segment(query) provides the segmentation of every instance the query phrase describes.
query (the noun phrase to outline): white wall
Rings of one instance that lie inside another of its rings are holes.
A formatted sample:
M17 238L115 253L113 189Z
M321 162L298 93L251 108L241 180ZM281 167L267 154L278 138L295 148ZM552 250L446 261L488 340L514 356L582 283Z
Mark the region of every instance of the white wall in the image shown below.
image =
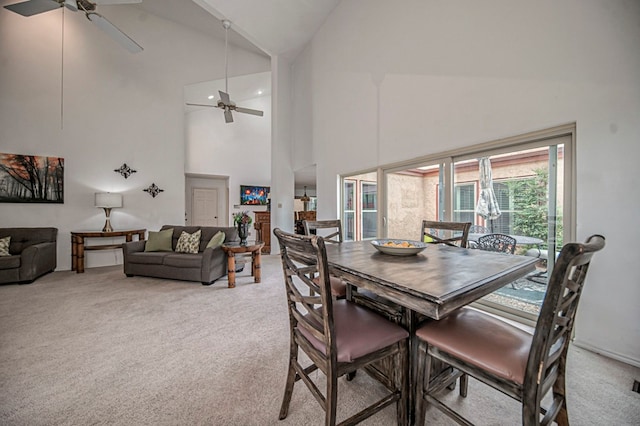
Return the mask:
M93 194L97 191L116 191L124 194L124 207L112 211L111 221L115 230L136 227L158 230L162 224L184 224L185 141L183 87L189 83L224 78L224 43L130 6L100 6L100 12L144 47L144 52L132 55L114 42L80 13L65 13L64 62L64 119L61 124L61 9L26 18L0 7L0 152L65 157L64 205L0 204L0 226L54 226L59 229L58 248L58 270L70 269L70 230L100 230L104 223L104 211L93 207ZM270 71L269 58L229 48L229 75ZM119 251L91 252L87 257L87 267L120 263L122 255ZM126 180L113 171L124 163L138 171ZM153 182L165 191L154 199L142 190ZM2 7L14 1L0 1Z
M265 113L263 117L237 113L233 114L234 123L225 123L222 110L215 108L205 109L191 112L186 115L186 154L185 171L189 173L225 176L229 178L229 224L232 224L232 213L243 210L256 211L265 211L267 206L240 206L240 185L271 186L271 96L263 96L237 103L246 108L261 110Z
M607 248L594 259L576 324L576 343L640 366L640 267L634 247L640 236L636 215L640 207L640 194L636 172L640 144L640 2L629 0L506 1L427 1L343 0L312 40L306 53L298 57L293 69L306 75L293 77L296 102L302 102L301 111L312 111L312 121L297 120L294 124L296 143L312 143L312 147L296 148L296 152L312 151L316 165L320 216L334 216L338 206L336 176L399 161L573 122L577 122L577 236L581 240L596 232L606 236ZM312 99L312 108L299 99Z

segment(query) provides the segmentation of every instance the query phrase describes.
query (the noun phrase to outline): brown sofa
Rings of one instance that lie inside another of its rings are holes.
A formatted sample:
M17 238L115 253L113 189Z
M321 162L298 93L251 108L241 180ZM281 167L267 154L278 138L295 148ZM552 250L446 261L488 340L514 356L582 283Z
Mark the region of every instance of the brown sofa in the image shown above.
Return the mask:
M37 278L56 269L57 263L57 237L58 229L51 227L19 227L17 228L0 228L0 238L10 236L9 250L10 256L0 256L0 283L18 283L27 284L32 282Z
M220 247L212 248L205 248L212 237L219 231L223 231L225 235L225 242L239 241L236 227L211 227L164 225L161 230L173 228L172 241L172 251L158 252L144 252L146 241L134 241L123 244L124 262L124 273L129 277L136 275L179 280L200 282L204 285L209 285L227 274L227 257L225 253ZM176 253L175 249L182 231L192 234L200 229L201 233L199 250L198 254L184 253Z

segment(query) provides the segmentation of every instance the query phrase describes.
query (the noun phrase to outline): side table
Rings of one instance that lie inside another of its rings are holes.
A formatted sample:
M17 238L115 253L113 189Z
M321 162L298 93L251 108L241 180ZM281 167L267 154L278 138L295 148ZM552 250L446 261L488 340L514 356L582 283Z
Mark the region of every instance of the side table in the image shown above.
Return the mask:
M234 288L236 281L236 262L235 258L236 254L249 253L251 254L251 274L254 278L255 283L261 283L261 250L264 246L264 242L259 241L252 244L241 245L238 243L226 243L222 245L222 248L228 256L228 288Z
M85 246L85 238L103 238L120 237L124 236L126 242L131 242L134 235L138 235L138 240L144 240L146 229L136 229L134 230L127 230L106 232L98 231L71 231L72 258L72 271L79 273L84 273L84 264L85 250L105 250L122 248L122 244L109 244Z

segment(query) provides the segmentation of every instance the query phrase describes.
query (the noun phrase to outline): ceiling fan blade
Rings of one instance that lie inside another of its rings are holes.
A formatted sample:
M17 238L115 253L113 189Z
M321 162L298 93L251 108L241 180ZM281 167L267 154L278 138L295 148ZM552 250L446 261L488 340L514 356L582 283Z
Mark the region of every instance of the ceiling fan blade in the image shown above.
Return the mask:
M185 104L191 106L209 107L218 107L215 105L205 104L187 103Z
M142 3L142 0L94 0L94 4L95 3L99 5L109 5L128 4L135 4Z
M23 16L30 16L56 9L63 6L54 0L29 0L24 2L3 6L7 9L19 14Z
M64 6L68 9L74 12L77 12L78 10L77 0L65 0L64 2Z
M230 105L231 103L229 96L227 93L220 91L219 92L220 98L222 102L226 105Z
M224 113L225 121L226 123L230 123L233 122L233 119L231 110L227 108L225 108Z
M130 53L137 53L143 51L143 48L132 39L110 22L100 14L93 12L87 12L86 15L89 20L97 25L102 30L106 33L113 39L127 49Z
M258 116L263 116L263 111L251 109L241 107L237 107L236 106L235 111L242 113L250 114Z

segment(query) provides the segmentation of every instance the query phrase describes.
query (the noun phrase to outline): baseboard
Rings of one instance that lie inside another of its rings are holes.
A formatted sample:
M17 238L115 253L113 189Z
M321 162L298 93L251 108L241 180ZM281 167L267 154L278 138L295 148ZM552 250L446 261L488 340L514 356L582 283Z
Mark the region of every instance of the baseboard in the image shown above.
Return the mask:
M584 342L577 339L575 339L572 343L576 346L615 360L631 365L635 367L640 368L640 360L632 358L616 353L609 351L603 349Z

